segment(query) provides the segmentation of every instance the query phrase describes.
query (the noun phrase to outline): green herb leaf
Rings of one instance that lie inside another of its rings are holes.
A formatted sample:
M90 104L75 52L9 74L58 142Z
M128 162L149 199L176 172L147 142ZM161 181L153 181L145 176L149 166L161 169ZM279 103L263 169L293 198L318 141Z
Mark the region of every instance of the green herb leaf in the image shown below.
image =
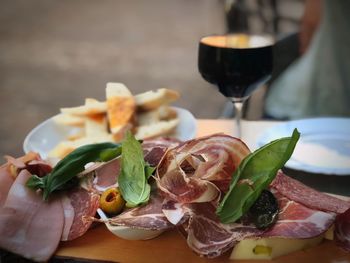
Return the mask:
M93 144L82 146L78 148L69 154L59 162L57 164L51 172L46 177L40 178L34 175L27 181L26 185L31 188L35 190L41 188L43 191L43 199L47 200L49 196L53 191L66 189L66 187L71 187L71 180L74 179L77 174L84 170L84 167L87 163L99 160L101 152L102 152L108 149L116 149L120 148L120 145L113 143L100 143L96 144Z
M156 167L149 166L148 163L145 167L145 173L146 179L149 179L151 175L152 175L156 168Z
M104 161L102 162L107 162L121 155L121 151L122 151L121 147L115 147L117 148L112 148L104 150L100 153L100 160Z
M148 178L152 172L149 166L145 163L144 159L143 152L141 145L134 137L130 132L127 132L126 137L122 143L121 168L121 172L118 179L119 188L124 199L127 203L127 207L133 207L145 203L149 200L150 192L151 188L147 181Z
M293 132L292 137L286 137L273 141L257 150L246 157L242 162L234 174L228 191L219 205L216 212L220 219L224 223L230 223L234 222L247 212L261 194L262 190L268 187L275 177L278 170L282 168L289 159L293 152L300 135L296 128Z

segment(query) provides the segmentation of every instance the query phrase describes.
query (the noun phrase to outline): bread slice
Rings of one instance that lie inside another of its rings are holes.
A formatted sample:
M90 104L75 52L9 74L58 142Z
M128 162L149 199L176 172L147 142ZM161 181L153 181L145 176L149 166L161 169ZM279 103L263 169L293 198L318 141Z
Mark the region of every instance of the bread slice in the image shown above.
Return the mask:
M84 121L85 123L84 117L80 116L73 115L71 114L62 113L57 115L52 119L58 124L61 125L75 126L80 127L84 126Z
M136 108L135 100L128 88L124 84L120 83L107 83L106 91L107 105L107 112L111 133L115 135L120 135L122 138L126 130L131 129L134 115Z
M86 117L85 120L85 133L87 137L102 135L104 135L108 134L108 130L107 117L105 114L94 114L96 115L91 115Z
M135 94L135 99L138 110L146 111L155 109L161 106L161 105L168 104L176 100L180 97L179 93L177 91L164 88L153 91L149 91L136 95Z
M147 125L145 125L137 127L135 135L136 140L137 139L144 139L153 138L155 137L167 135L174 131L179 122L178 118L167 121L161 121Z
M142 126L151 124L156 123L163 120L168 120L177 118L177 114L176 110L170 107L166 106L160 106L160 107L154 110L142 112L137 113L137 122L138 126Z
M76 107L66 108L61 108L61 112L66 114L70 114L80 116L85 116L97 114L101 113L105 113L107 110L107 106L106 102L101 102L94 99L88 98L85 101L85 105Z

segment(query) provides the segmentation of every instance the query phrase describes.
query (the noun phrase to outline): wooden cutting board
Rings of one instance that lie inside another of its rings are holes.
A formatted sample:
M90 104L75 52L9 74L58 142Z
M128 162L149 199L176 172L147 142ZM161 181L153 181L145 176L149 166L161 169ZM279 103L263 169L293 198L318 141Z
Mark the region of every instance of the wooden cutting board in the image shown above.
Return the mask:
M154 239L145 241L131 241L118 238L109 232L103 224L100 225L90 230L83 236L75 240L61 243L55 255L57 256L72 258L96 260L116 262L140 262L144 263L149 262L210 262L214 263L219 262L239 262L243 263L252 262L257 262L261 263L268 262L280 263L313 262L321 263L322 262L334 262L343 263L350 262L350 254L337 247L332 241L325 241L318 246L302 251L295 252L285 256L282 256L272 261L242 261L233 261L229 260L229 252L218 258L212 259L201 258L189 249L185 239L175 230L166 232Z

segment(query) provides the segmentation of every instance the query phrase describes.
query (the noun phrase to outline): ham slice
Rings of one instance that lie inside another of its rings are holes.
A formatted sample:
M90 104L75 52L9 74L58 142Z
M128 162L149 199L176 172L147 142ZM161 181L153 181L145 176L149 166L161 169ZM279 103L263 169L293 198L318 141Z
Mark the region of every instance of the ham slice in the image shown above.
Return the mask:
M14 178L9 170L9 166L8 165L4 165L0 167L0 207L2 207L5 202L9 191L14 181Z
M24 169L35 172L37 175L41 176L46 173L51 171L51 166L47 163L41 160L40 156L36 153L31 152L19 158L14 158L10 156L4 156L7 161L5 164L0 167L0 208L4 203L11 186L19 172Z
M28 171L22 170L12 185L5 202L1 209L0 218L0 247L12 252L19 254L27 258L37 261L45 261L49 259L56 249L60 240L63 228L63 211L61 203L59 199L54 198L49 202L44 202L41 196L26 187L25 184L31 175Z
M117 216L113 217L109 219L109 223L112 225L133 227L142 229L151 230L163 230L168 229L174 226L169 222L165 216L162 211L162 206L163 198L156 193L152 193L150 200L146 205L130 209Z
M144 157L145 161L149 163L152 166L157 166L165 153L168 149L178 146L180 143L180 141L176 139L172 138L160 138L156 139L152 139L144 140L142 144L143 151L144 153Z
M280 171L279 171L274 181L272 182L271 187L275 189L280 193L285 196L289 199L302 204L310 208L323 211L329 212L333 212L338 214L343 213L350 208L350 202L342 200L333 196L328 195L320 192L307 186L300 182L290 177L285 175Z
M214 135L188 141L178 146L167 151L158 166L157 173L157 184L159 188L167 198L181 203L202 202L207 202L215 199L220 192L228 190L229 183L234 172L243 158L249 154L250 152L246 145L240 140L230 136L221 134Z
M347 251L350 252L350 209L349 209L343 213L338 215L335 222L335 227L334 232L335 236L335 240L337 244L338 245Z
M182 206L182 211L187 211L189 220L182 226L182 232L186 234L188 246L194 251L199 254L210 258L219 256L231 248L240 241L247 238L275 237L292 238L312 238L318 236L328 230L335 220L336 214L331 212L325 212L308 208L302 205L288 199L275 191L280 207L280 211L278 220L272 228L265 230L259 230L252 224L248 222L240 222L229 224L222 224L215 213L217 206L215 202L205 203L196 203L186 204L186 210Z
M64 215L64 224L62 233L61 237L61 241L66 241L68 240L70 231L73 224L75 213L74 208L71 203L71 201L66 195L62 195L60 199L62 204Z
M278 199L280 212L279 211L278 220L272 227L261 235L267 237L274 237L293 238L297 239L310 238L318 236L327 231L331 227L335 220L337 214L330 212L325 212L307 207L294 201L290 200L274 190L274 196Z

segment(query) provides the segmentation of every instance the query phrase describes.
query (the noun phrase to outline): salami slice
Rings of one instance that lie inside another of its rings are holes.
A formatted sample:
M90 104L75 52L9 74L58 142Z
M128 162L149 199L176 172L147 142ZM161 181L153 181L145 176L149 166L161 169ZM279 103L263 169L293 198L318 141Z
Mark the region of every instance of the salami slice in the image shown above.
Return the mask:
M86 191L85 189L79 188L80 189L75 189L69 192L67 195L71 202L71 204L74 209L74 217L72 225L69 232L67 240L72 240L77 238L81 236L88 230L91 225L92 221L90 217L94 217L98 208L99 204L99 196L93 193Z

